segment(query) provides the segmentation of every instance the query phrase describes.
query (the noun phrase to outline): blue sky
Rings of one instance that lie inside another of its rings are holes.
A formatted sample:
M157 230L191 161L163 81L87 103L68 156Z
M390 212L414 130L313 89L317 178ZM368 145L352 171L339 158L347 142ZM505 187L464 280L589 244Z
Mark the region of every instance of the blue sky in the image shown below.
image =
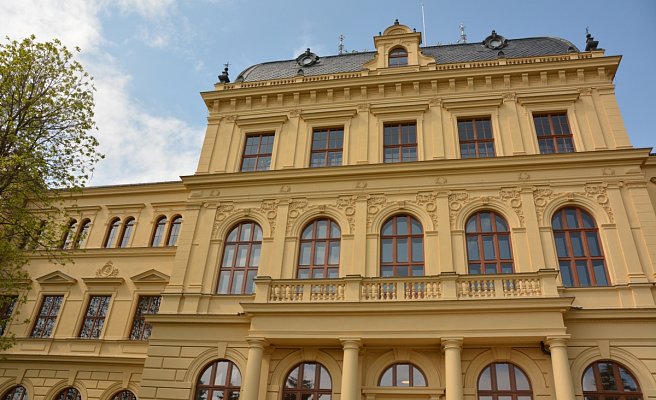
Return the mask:
M100 185L171 180L194 172L206 121L206 111L198 92L211 90L224 63L229 62L231 78L250 65L268 61L294 58L308 47L320 55L336 54L339 34L344 34L346 50L372 50L374 36L398 19L402 23L422 31L421 0L306 1L294 0L4 0L0 5L0 35L17 39L33 33L43 41L58 36L66 45L82 47L80 59L96 80L96 111L101 149L108 157L98 165L91 184ZM609 55L624 55L615 80L617 96L630 138L636 147L652 147L656 142L649 120L656 104L653 99L656 89L656 54L652 44L656 36L656 0L595 1L574 0L530 1L461 1L423 0L426 26L424 45L453 43L459 38L458 24L464 23L469 43L482 41L494 29L508 39L537 36L558 36L569 40L583 50L586 26Z

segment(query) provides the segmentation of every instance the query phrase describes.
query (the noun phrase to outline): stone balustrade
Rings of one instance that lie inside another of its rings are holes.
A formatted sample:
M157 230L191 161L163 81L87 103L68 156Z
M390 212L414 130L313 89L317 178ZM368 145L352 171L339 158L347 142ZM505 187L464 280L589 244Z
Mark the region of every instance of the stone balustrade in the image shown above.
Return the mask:
M526 298L558 297L557 282L558 271L554 269L542 269L537 272L493 275L460 275L449 273L434 276L385 278L379 277L363 277L359 275L351 275L337 279L273 279L269 277L258 277L255 281L255 303L310 303L333 302L382 302L460 300Z

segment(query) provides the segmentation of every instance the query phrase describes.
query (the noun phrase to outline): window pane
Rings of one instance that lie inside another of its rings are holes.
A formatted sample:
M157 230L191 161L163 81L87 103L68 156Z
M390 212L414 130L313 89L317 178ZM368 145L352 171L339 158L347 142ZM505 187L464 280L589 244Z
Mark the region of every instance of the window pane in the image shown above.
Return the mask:
M226 384L227 373L228 363L224 361L222 361L217 363L216 368L216 373L214 381L214 385L218 385L217 386L221 385L222 386Z
M315 387L316 364L307 363L302 366L303 370L303 378L302 387L305 389L311 389Z
M479 378L478 385L478 390L490 390L492 389L491 382L491 367L488 366L488 367L484 369Z
M403 216L400 216L396 218L397 224L396 223L397 230L397 234L400 235L407 235L408 233L408 227L407 218Z
M328 231L328 225L329 221L325 220L321 220L316 222L317 228L317 232L316 237L320 239L323 239L327 237Z
M385 262L392 262L393 260L392 253L393 255L393 240L391 239L383 239L381 241L382 257L382 261Z
M338 242L331 242L330 245L329 263L330 265L334 265L339 264L340 250L340 243Z
M492 230L492 226L491 217L490 213L486 212L482 212L478 215L480 215L481 231L484 232L491 232Z
M228 292L228 288L230 281L230 271L222 271L220 275L219 286L218 284L217 293L220 294L227 294Z
M315 248L314 261L314 265L322 265L325 263L326 257L326 244L324 243L316 243Z
M254 279L257 275L257 271L255 270L250 270L247 272L247 276L246 287L244 293L246 294L250 294L254 293Z
M421 371L416 368L413 367L413 385L416 387L422 387L426 386L426 383L425 378L421 372Z
M235 247L234 245L229 245L227 246L226 246L222 265L225 266L232 266L233 264L234 259Z
M511 258L510 249L510 239L509 237L504 235L500 235L498 238L499 242L499 246L500 258L503 259L509 259Z
M381 233L381 235L385 236L389 236L393 234L393 223L394 219L390 220L384 224Z
M259 262L261 247L262 246L258 244L254 244L251 248L251 255L250 259L249 266L253 267L257 267L259 266Z
M398 240L397 238L397 243L396 250L397 248L396 261L399 262L407 262L408 260L408 239L406 238L399 238Z
M618 391L617 384L613 371L612 364L608 363L597 363L601 380L601 385L603 388L603 390L612 391Z
M595 279L597 286L608 286L608 282L606 274L605 264L603 260L592 260Z
M593 232L585 232L588 246L589 254L589 255L593 257L597 256L601 256L601 253L599 244L597 238L597 232L595 231Z
M567 226L570 228L579 228L578 220L576 218L576 209L570 208L566 208L565 211Z
M496 256L494 246L494 241L492 236L484 236L482 237L483 241L484 259L487 260L492 260L496 259Z
M248 250L249 246L247 245L239 245L238 247L237 254L237 258L235 266L240 267L245 267L247 262Z
M243 287L244 271L234 271L233 275L232 282L231 294L241 294L243 289Z
M301 243L301 246L299 258L299 265L310 265L311 249L311 243Z
M392 368L388 368L383 374L380 380L380 385L378 386L386 387L390 387L392 386L392 382L393 374Z
M590 286L591 284L586 261L577 261L576 264L576 270L579 281L579 286Z
M573 285L573 280L571 274L569 262L565 261L562 261L558 264L560 264L560 270L561 278L563 282L563 285L567 287L572 287Z
M270 160L271 160L269 156L262 156L264 157L259 157L257 161L257 171L264 171L269 170L270 164Z
M396 386L404 387L408 387L410 383L410 370L409 372L410 366L407 364L397 364L396 367L397 377L396 382Z
M519 368L515 367L514 368L515 373L516 389L519 390L530 390L530 384L527 377Z
M495 363L496 371L496 381L498 390L511 390L510 381L509 369L509 365L505 363Z
M634 379L633 378L624 368L617 366L619 370L621 379L622 379L622 386L625 392L626 391L638 391L638 386Z
M585 255L583 249L583 245L580 232L571 232L570 236L573 254L576 257L580 257Z
M331 389L332 387L332 383L331 378L328 372L325 368L320 366L320 377L319 388L322 389Z
M333 238L338 238L341 236L339 227L336 223L332 222L331 223L331 230L330 237Z
M554 236L557 252L558 257L568 257L568 255L566 243L564 234L560 233L556 233L558 234L554 234Z
M471 260L479 260L480 258L479 254L478 241L476 236L468 236L467 239L467 243L468 259Z
M413 238L412 241L412 261L415 262L422 262L423 260L423 238Z

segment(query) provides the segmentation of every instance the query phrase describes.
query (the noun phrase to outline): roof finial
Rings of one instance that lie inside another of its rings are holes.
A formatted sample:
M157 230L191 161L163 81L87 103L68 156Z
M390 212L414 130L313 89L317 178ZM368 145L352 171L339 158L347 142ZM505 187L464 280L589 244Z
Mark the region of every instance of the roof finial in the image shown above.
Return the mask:
M589 30L587 26L586 28L586 44L585 51L593 51L600 50L602 49L598 49L598 46L599 42L595 40L593 36L589 33Z
M229 62L224 64L224 70L218 77L220 83L229 83L230 81L228 74L228 70L230 65Z
M467 36L465 32L465 27L464 23L460 23L459 26L460 33L460 37L457 43L463 43L463 44L467 43Z
M343 34L340 34L339 37L338 54L341 55L345 52L344 42L344 38L345 38Z
M399 25L399 20L397 19L395 19L394 25Z

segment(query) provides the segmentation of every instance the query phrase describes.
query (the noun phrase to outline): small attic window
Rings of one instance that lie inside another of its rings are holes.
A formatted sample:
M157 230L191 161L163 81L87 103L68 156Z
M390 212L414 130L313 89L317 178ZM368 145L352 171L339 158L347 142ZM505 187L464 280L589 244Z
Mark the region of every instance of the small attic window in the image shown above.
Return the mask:
M405 48L399 47L392 49L389 53L388 60L389 58L388 67L395 67L408 65L408 54Z

